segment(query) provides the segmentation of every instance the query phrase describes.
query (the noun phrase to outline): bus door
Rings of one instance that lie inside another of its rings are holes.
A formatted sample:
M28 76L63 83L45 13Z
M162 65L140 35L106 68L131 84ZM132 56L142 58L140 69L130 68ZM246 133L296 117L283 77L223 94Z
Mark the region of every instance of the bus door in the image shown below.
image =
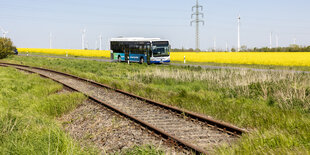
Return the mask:
M147 59L147 64L150 64L151 50L151 48L149 46L147 49L146 47Z
M125 50L125 61L128 61L129 59L129 50Z

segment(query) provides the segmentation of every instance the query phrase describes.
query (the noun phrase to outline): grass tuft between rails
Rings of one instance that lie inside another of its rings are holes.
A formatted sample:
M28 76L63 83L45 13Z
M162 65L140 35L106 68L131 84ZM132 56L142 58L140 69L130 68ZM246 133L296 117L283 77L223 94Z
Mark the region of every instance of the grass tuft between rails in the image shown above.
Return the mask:
M124 63L110 63L82 60L72 60L49 58L21 57L10 57L5 61L48 68L72 74L97 81L114 87L128 91L141 96L203 114L211 116L217 119L232 123L240 127L247 128L251 133L242 136L236 143L218 148L218 154L264 154L291 153L310 154L310 74L287 72L271 72L265 71L261 72L248 70L228 69L204 69L199 67L179 66L153 65L146 65L134 64L128 65Z
M92 154L98 152L92 148L81 148L79 144L63 131L58 123L54 118L59 116L73 109L86 99L82 94L77 93L55 94L58 91L62 89L62 86L50 80L41 78L37 75L31 74L26 74L11 68L6 68L0 67L0 147L1 154Z

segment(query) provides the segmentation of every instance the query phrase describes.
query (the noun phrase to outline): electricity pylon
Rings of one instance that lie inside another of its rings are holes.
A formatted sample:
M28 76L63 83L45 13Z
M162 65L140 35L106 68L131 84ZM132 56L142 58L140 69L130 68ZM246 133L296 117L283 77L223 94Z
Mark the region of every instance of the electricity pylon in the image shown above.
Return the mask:
M200 15L203 19L204 15L204 14L199 11L203 11L203 6L202 6L198 4L198 0L196 0L196 5L192 7L192 10L193 12L191 16L192 20L194 15L195 17L195 19L191 21L191 25L192 27L192 23L196 23L196 51L200 50L199 49L199 23L203 23L203 26L205 22L202 20L200 20ZM194 11L195 8L195 13Z

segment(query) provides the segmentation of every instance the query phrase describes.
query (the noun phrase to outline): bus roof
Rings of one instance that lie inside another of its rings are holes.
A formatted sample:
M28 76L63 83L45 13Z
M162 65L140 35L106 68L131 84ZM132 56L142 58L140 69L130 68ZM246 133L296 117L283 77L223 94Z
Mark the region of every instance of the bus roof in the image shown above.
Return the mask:
M169 41L167 40L162 40L159 38L150 38L136 37L129 37L131 38L127 37L129 38L112 38L111 41Z

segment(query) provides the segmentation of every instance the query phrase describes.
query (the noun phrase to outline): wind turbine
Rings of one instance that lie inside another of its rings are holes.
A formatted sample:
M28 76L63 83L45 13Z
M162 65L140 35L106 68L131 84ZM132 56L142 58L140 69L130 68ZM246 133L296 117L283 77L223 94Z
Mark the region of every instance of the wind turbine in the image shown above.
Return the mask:
M100 33L99 38L99 50L102 50L102 35Z
M213 41L215 42L213 42L214 44L213 43L214 53L216 50L216 38L215 36Z
M84 51L85 47L85 38L86 30L85 27L82 31L82 48Z
M279 45L279 37L277 33L276 38L276 46L278 49Z
M86 49L88 50L89 49L88 45L89 45L87 40L86 42Z
M98 42L99 41L95 40L95 50L99 49L98 48Z
M230 52L228 50L228 42L226 42L226 52Z
M237 51L239 52L241 48L240 39L240 19L241 21L240 13L238 17L237 16L238 24L238 47Z
M50 49L52 49L52 32L50 32Z
M271 31L270 33L270 45L269 47L271 50L272 46L272 37L273 33Z
M4 38L6 38L6 33L7 35L8 31L5 31L1 26L0 28L1 30Z

